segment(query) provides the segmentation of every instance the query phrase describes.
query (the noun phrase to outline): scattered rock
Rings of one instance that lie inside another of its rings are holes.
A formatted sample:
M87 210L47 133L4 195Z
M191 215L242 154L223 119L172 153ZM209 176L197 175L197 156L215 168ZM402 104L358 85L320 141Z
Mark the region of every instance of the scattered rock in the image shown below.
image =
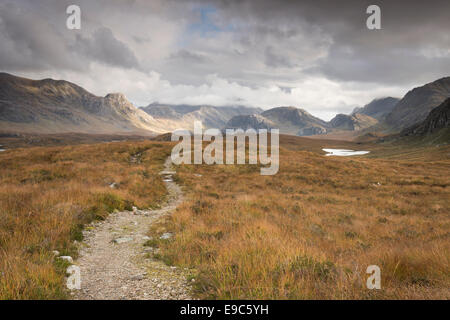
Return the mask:
M377 182L376 185L374 182L373 186L377 187L381 186L381 183Z
M59 256L60 254L60 252L56 250L52 251L53 255L55 256Z
M115 189L117 188L118 184L114 182L115 183L111 183L109 186L110 188Z
M131 280L136 281L140 281L144 279L145 279L145 275L143 274L138 274L140 275L136 275L132 277L131 276Z
M133 240L133 238L131 237L119 237L121 238L114 239L113 242L117 244L125 243Z
M60 256L59 259L61 259L70 262L68 263L73 263L73 258L70 256Z
M173 235L173 234L168 232L163 234L160 236L160 239L166 240L171 238Z
M158 174L163 175L173 175L177 173L174 171L165 170L163 171L162 171Z
M73 276L67 278L66 285L69 290L80 290L81 288L81 282L80 275L79 271L80 271L79 267L74 265L70 265L66 270L66 274L69 274Z

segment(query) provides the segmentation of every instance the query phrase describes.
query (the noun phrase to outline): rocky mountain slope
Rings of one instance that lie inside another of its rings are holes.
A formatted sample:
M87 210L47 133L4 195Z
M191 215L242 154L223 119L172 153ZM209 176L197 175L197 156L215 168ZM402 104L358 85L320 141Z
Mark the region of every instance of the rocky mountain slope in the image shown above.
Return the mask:
M386 114L390 113L395 106L401 99L390 97L383 98L373 99L370 103L361 108L355 108L351 115L360 114L366 115L376 119L380 121L384 118Z
M450 96L450 77L445 77L417 88L410 91L398 102L390 113L386 115L386 123L395 131L400 131L400 130L411 126L424 120L432 109L439 105Z
M51 133L77 132L90 133L156 133L165 132L165 128L149 115L133 106L123 94L117 93L109 94L104 97L99 97L72 83L66 81L49 79L39 80L32 80L15 76L5 73L0 73L0 127L4 130L26 132Z
M450 98L447 98L444 102L430 112L425 120L402 131L401 135L425 135L434 133L442 129L446 128L450 128Z
M174 130L179 128L192 129L193 127L194 121L201 121L205 128L223 128L229 120L235 116L257 114L259 114L263 109L240 106L225 106L219 107L204 105L173 105L153 103L141 109L157 120L164 124L167 129Z

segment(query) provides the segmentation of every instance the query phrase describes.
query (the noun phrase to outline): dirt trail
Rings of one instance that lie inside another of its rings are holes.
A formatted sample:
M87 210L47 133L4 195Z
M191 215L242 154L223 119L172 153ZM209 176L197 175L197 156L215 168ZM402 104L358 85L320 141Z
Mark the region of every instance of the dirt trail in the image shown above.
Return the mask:
M74 263L80 267L81 275L81 290L72 291L73 299L191 299L189 288L184 271L174 267L169 267L162 262L151 258L154 248L142 246L149 239L146 234L152 224L163 216L171 213L182 200L182 193L180 188L171 178L174 173L169 156L165 163L165 170L161 172L169 193L169 200L161 209L153 210L138 210L113 213L104 221L94 223L87 227L84 233L84 240L81 246L79 259Z

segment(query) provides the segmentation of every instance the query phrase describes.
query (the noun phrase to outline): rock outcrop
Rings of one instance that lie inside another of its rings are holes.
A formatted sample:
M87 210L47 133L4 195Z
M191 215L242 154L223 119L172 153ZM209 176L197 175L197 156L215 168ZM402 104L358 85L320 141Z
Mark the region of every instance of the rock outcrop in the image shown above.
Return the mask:
M448 98L440 105L432 110L429 114L425 120L420 123L406 129L402 131L401 135L425 135L432 134L442 129L446 128L450 128L450 98Z

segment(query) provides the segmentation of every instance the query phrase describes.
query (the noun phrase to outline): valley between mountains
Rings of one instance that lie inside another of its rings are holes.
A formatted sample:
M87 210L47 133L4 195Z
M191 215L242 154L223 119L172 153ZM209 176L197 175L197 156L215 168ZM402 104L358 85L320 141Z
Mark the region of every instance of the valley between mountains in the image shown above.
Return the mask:
M0 180L0 299L450 299L450 244L449 237L450 215L450 113L450 78L446 77L413 89L402 98L380 97L347 115L342 114L329 121L324 121L299 108L290 106L266 109L236 106L204 106L152 104L138 109L119 93L99 97L70 82L59 80L31 80L3 73L0 77ZM167 160L175 143L170 141L170 131L180 127L189 129L194 120L201 120L205 127L228 128L281 128L279 172L272 176L260 176L260 165L171 165ZM370 264L379 266L382 273L382 290L368 290L366 269ZM81 290L68 290L66 268L77 265L81 272ZM323 149L341 149L370 152L348 157L327 156Z

